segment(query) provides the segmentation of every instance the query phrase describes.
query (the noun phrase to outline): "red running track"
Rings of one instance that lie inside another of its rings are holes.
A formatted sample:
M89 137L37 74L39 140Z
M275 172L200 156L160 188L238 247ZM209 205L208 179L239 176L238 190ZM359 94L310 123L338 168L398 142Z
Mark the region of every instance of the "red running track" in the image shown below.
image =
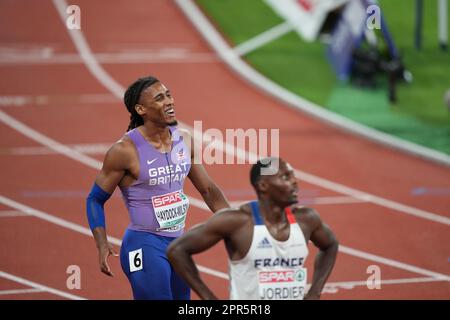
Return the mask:
M53 299L81 297L91 299L131 299L131 291L117 259L110 259L115 278L108 278L99 272L94 241L90 236L73 230L77 225L87 227L84 210L84 199L98 170L61 154L48 152L39 142L26 136L3 115L8 115L40 133L65 145L111 144L123 134L129 117L122 103L113 96L86 67L51 1L27 2L3 1L0 5L0 27L1 112L3 121L0 125L0 161L4 183L1 187L0 226L0 299ZM107 74L124 87L140 76L151 74L163 80L171 89L175 98L178 118L191 126L195 120L203 120L203 129L212 128L275 128L280 130L280 154L297 169L331 181L449 219L450 196L444 192L430 192L416 196L413 191L420 187L444 191L449 189L450 170L446 167L415 158L346 133L291 109L248 84L229 70L216 56L173 2L160 0L133 2L132 7L123 1L107 7L104 3L82 0L77 2L82 11L82 33ZM411 215L371 202L358 202L344 194L300 180L302 198L315 198L313 205L336 233L344 249L340 254L323 299L450 299L449 281L433 278L437 274L448 276L450 235L447 224ZM248 178L249 165L210 165L207 170L231 200L247 200L254 197ZM106 205L108 234L120 240L128 222L126 211L118 193ZM223 273L227 271L226 255L221 243L209 251L195 257L198 264ZM227 299L228 282L223 278L203 273L203 277L220 298ZM366 270L371 264L381 267L382 285L381 290L369 290L365 284L368 277ZM81 289L68 290L66 269L71 265L78 265L81 271ZM191 205L188 227L206 219L210 213ZM64 226L45 220L45 214L65 220ZM312 247L307 264L311 271L315 251ZM102 161L104 150L87 156ZM200 198L188 182L187 194ZM25 206L36 210L24 215ZM8 100L4 96L22 97Z

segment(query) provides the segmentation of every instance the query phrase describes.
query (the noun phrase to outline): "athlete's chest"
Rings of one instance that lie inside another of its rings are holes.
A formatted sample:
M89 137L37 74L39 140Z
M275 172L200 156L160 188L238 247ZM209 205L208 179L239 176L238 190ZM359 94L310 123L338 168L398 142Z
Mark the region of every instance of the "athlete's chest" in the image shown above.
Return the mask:
M153 152L142 152L139 164L139 177L143 180L148 180L149 185L158 185L167 183L167 180L181 181L186 177L190 169L190 160L185 149L181 145L179 150L173 150L167 153Z
M168 184L172 182L181 182L186 178L189 173L191 165L189 154L185 144L180 143L175 145L170 152L162 153L154 149L146 148L139 148L137 153L131 162L129 171L129 175L136 181L152 186Z
M252 242L249 252L249 257L253 259L258 259L270 257L292 257L298 260L297 262L301 265L303 261L299 260L299 257L304 256L307 251L305 239L298 225L290 225L288 237L280 241L272 236L267 227L260 225L254 227Z

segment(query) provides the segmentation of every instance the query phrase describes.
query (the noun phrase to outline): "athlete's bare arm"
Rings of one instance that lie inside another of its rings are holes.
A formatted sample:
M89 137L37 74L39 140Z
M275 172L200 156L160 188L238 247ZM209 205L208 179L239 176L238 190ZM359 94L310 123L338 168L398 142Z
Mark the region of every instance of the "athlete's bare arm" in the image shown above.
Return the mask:
M313 243L320 250L316 256L314 266L314 270L312 283L310 289L304 299L319 299L324 286L333 268L336 258L339 244L335 236L329 227L323 222L318 214L314 209L308 208L298 208L294 210L297 220L303 225L307 226L309 233L309 238Z
M96 178L95 182L101 189L110 194L112 194L117 186L124 178L130 167L132 154L131 155L132 150L129 142L121 140L115 143L109 150L105 156L102 168ZM117 253L113 250L112 245L108 243L105 227L97 227L92 231L95 240L99 255L99 261L101 272L113 277L113 274L108 264L107 260L110 255L117 256Z
M235 250L239 250L241 248L230 248L230 243L231 237L239 237L239 233L243 234L246 232L240 232L248 221L247 215L236 209L224 209L214 215L204 223L195 226L179 238L173 241L168 248L167 253L168 258L175 270L199 296L200 298L208 300L217 298L201 279L197 268L192 258L193 254L202 252L212 247L222 239L226 241L228 252Z
M230 206L222 191L214 182L209 176L201 163L201 157L200 152L195 143L192 137L187 132L187 139L191 141L191 168L188 177L199 192L207 205L212 212L216 212L221 209L229 208Z

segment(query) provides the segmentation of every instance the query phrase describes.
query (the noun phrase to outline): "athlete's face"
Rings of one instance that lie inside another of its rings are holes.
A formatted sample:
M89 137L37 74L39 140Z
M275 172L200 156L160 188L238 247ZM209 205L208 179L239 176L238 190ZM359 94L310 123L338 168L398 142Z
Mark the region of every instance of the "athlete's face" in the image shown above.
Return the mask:
M297 180L294 173L293 169L290 164L280 159L277 172L275 174L266 176L263 178L267 186L266 192L275 204L276 202L281 206L288 206L294 204L298 202L298 189Z
M175 116L174 101L169 89L160 82L156 82L156 83L142 91L138 106L139 110L138 111L141 115L146 117L153 122L162 125L176 125L177 121Z

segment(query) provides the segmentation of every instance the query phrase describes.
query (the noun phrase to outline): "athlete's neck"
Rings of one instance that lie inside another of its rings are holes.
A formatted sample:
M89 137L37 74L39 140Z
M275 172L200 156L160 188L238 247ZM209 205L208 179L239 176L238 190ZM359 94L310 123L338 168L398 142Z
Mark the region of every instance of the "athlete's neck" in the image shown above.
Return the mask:
M259 201L260 212L263 219L269 223L274 224L281 223L286 221L286 217L284 213L285 207L280 206L280 205L275 203L271 200L261 197L260 196Z
M171 133L169 129L169 126L161 127L156 126L150 123L147 123L137 128L139 129L144 138L152 144L158 149L164 150L168 148L170 149L172 143L171 138Z

